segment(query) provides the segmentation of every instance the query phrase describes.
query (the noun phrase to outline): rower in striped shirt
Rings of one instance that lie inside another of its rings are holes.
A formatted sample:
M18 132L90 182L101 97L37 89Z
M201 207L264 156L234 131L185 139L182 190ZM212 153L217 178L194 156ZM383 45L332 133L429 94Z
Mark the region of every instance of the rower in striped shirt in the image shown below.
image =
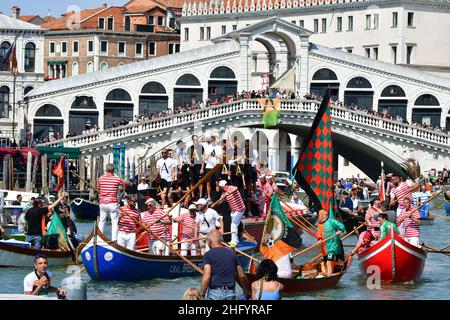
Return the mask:
M148 210L143 213L143 220L152 233L148 233L149 243L149 253L155 255L169 255L169 248L164 245L158 238L158 237L166 242L170 242L171 233L168 226L171 222L166 212L162 209L157 201L151 198L144 203L147 205Z
M111 238L114 242L117 238L118 223L119 215L118 217L119 202L118 195L119 187L125 188L129 183L114 175L114 164L108 163L105 168L106 174L100 177L97 184L97 187L99 191L99 207L100 211L99 222L99 228L102 233L104 230L108 214L110 216L112 227Z
M397 226L403 223L404 227L404 239L408 242L418 247L420 246L420 241L419 239L420 235L420 231L419 227L420 223L420 214L416 209L411 207L411 200L408 198L403 198L404 207L397 221Z
M394 186L391 192L390 206L392 207L397 199L398 203L397 212L397 218L404 209L404 198L410 199L410 204L413 198L412 191L416 190L420 185L409 180L407 181L400 181L400 177L397 175L392 175L392 182Z
M238 188L234 186L227 185L227 181L221 180L219 183L220 190L225 193L222 194L221 197L217 203L221 203L222 201L227 200L229 204L231 211L231 225L230 229L231 233L231 240L230 245L235 246L239 243L238 230L239 225L246 210L246 208Z
M136 224L132 218L138 221L141 221L141 216L139 210L136 209L137 197L129 195L127 198L127 205L123 206L119 209L120 215L118 222L117 244L130 250L135 250L136 236Z
M196 222L197 206L194 204L190 204L188 212L183 212L179 217L173 218L173 222L177 222L182 224L182 234L181 253L185 257L187 254L187 250L191 250L190 251L191 256L195 256L197 253L197 241L190 241L198 238L199 232L198 224Z

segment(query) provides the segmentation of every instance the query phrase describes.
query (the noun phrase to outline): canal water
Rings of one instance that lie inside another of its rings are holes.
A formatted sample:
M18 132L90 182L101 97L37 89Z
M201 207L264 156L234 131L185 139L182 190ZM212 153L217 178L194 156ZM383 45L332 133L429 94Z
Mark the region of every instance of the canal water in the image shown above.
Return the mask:
M426 262L422 281L415 283L388 285L382 284L380 289L369 289L359 270L356 257L348 272L342 278L336 288L318 292L304 293L294 297L290 297L285 299L309 300L314 299L377 300L381 299L400 300L422 299L431 300L450 300L450 257L442 254L429 253ZM170 280L164 279L158 279L136 282L93 282L86 273L81 273L87 284L88 300L180 300L185 290L191 287L200 288L201 277L182 278ZM433 225L421 225L421 242L435 248L441 248L449 246L450 220L437 217ZM23 277L34 269L31 265L30 268L0 268L0 293L23 293ZM68 276L66 268L50 268L54 275L53 284L58 285L62 279ZM79 232L87 236L93 228L93 222L77 222ZM296 264L309 260L320 252L314 249L309 252L296 258ZM305 247L315 242L312 237L304 233L303 237ZM345 240L344 244L354 244L357 237L351 237ZM441 216L447 217L443 208L433 211ZM443 202L436 201L434 207L440 207ZM346 246L346 253L352 249ZM243 294L239 287L238 294ZM107 234L110 229L108 225Z

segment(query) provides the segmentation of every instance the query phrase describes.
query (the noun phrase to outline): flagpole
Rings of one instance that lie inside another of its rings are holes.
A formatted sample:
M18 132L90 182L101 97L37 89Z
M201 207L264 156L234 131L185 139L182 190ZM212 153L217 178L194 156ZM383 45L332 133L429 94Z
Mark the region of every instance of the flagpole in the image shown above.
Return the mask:
M13 115L12 124L12 132L13 142L15 142L15 117L16 93L16 82L17 74L14 69L13 72L13 100L12 111Z

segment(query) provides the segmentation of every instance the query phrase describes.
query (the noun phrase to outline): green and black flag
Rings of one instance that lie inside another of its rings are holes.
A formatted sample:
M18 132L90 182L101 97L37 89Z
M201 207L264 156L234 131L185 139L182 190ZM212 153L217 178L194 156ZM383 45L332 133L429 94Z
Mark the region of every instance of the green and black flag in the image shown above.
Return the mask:
M328 212L330 208L331 201L333 197L333 152L330 105L330 94L328 88L313 123L311 130L302 151L298 161L294 168L294 178L305 191L309 198L314 203L318 210L322 209Z

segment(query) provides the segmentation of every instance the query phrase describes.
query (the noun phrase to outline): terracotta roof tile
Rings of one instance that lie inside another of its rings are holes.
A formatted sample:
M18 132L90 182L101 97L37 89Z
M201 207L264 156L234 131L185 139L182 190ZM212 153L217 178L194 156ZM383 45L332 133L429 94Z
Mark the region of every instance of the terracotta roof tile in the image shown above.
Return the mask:
M18 18L23 21L28 22L32 20L37 17L39 16L37 15L23 15Z

